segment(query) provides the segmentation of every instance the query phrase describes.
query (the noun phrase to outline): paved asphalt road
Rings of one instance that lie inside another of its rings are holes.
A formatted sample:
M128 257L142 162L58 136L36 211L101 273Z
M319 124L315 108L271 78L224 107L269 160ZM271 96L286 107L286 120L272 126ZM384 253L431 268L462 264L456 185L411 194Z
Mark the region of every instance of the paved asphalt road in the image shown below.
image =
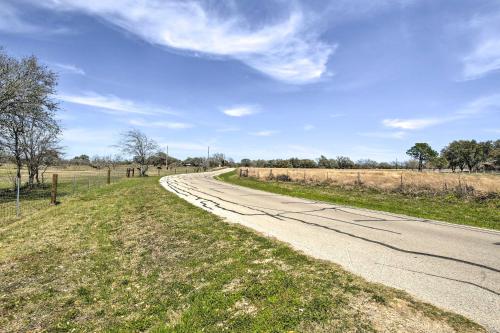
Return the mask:
M177 175L161 178L161 185L190 202L215 214L226 218L228 222L241 224L290 244L295 248L311 256L332 261L369 280L405 290L422 300L466 316L485 326L492 332L500 332L500 232L421 219L392 214L317 202L269 193L232 185L214 180L213 176L228 170L209 173Z

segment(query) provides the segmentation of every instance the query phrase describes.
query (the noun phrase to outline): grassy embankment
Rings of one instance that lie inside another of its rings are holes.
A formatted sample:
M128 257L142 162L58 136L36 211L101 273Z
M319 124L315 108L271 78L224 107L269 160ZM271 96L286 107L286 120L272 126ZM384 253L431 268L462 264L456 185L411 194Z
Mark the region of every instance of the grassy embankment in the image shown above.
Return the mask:
M376 284L369 283L345 271L337 265L309 258L294 251L284 244L262 237L243 227L226 223L217 217L193 206L161 188L157 176L143 179L129 179L68 198L63 203L10 223L0 223L0 326L4 332L35 331L118 331L195 332L248 331L359 332L381 331L408 332L480 332L481 328L464 318L416 301L405 293Z
M352 206L390 212L466 225L495 229L500 231L500 196L496 195L490 198L462 197L452 194L427 194L403 193L386 191L370 188L353 186L349 187L329 185L318 183L306 184L298 182L283 182L259 180L249 177L239 178L235 171L218 176L219 179L227 182L260 190L291 196Z

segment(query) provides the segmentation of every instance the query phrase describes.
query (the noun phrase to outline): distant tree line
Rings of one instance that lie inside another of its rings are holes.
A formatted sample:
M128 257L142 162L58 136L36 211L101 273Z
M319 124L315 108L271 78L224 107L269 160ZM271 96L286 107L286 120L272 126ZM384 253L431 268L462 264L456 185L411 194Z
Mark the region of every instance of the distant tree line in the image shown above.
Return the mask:
M469 171L490 170L500 170L500 140L493 141L477 142L474 140L460 140L452 142L448 145L439 153L426 143L417 143L406 152L412 159L406 161L380 162L369 159L362 159L355 161L345 156L339 156L335 158L328 158L323 155L314 160L310 159L301 159L297 158L264 160L264 159L251 160L246 158L241 160L240 166L247 167L288 168L314 168L337 169L415 169L419 170L428 169L450 169L454 172L457 170L464 171L465 169Z
M323 155L314 160L296 158L267 160L263 159L252 160L247 158L242 159L238 164L231 159L220 153L214 153L207 162L207 157L189 157L183 160L168 155L168 166L174 168L184 166L203 167L235 166L277 168L314 168L337 169L415 169L420 170L427 169L461 171L500 170L500 140L479 142L472 140L455 140L442 149L440 153L436 152L428 143L417 143L406 152L412 159L405 161L380 162L370 159L362 159L355 161L346 156L339 156L335 158L328 158ZM124 159L119 156L111 157L103 157L95 156L91 158L87 155L80 155L68 160L61 160L61 163L76 165L88 165L96 168L111 167L121 164L139 164L143 159L133 156L131 160ZM161 168L165 167L167 156L165 152L154 150L144 160L145 164Z
M415 161L397 162L379 162L369 159L363 159L356 161L351 160L349 157L343 156L339 156L335 158L328 158L322 155L315 160L309 159L290 158L288 159L274 159L270 160L258 159L259 160L242 159L240 165L244 167L254 167L277 168L313 168L336 169L382 169L405 168L413 169L417 166Z

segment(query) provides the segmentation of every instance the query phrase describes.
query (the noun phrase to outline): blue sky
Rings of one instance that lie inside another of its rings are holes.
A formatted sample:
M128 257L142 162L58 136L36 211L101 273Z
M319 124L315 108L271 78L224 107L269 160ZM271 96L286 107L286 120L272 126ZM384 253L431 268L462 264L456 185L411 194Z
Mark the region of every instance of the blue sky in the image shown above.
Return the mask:
M0 44L10 54L17 56L35 55L60 75L58 94L62 110L59 116L64 128L63 143L69 157L79 154L113 154L120 132L134 127L142 130L179 158L205 155L207 145L234 158L259 158L308 157L347 155L354 159L366 158L389 161L406 159L405 152L414 142L426 141L438 150L453 139L497 139L500 134L500 1L474 0L310 0L306 1L262 0L165 1L153 0L0 0Z

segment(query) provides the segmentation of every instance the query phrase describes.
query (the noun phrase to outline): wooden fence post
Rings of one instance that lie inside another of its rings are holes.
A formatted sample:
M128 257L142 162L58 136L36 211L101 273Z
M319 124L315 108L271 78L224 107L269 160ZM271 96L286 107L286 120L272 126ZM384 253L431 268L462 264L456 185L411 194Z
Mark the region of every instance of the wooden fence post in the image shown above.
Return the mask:
M111 171L109 168L107 171L107 184L110 184L111 182Z
M50 205L56 205L57 203L57 188L58 178L58 174L53 174L52 179L51 199Z

